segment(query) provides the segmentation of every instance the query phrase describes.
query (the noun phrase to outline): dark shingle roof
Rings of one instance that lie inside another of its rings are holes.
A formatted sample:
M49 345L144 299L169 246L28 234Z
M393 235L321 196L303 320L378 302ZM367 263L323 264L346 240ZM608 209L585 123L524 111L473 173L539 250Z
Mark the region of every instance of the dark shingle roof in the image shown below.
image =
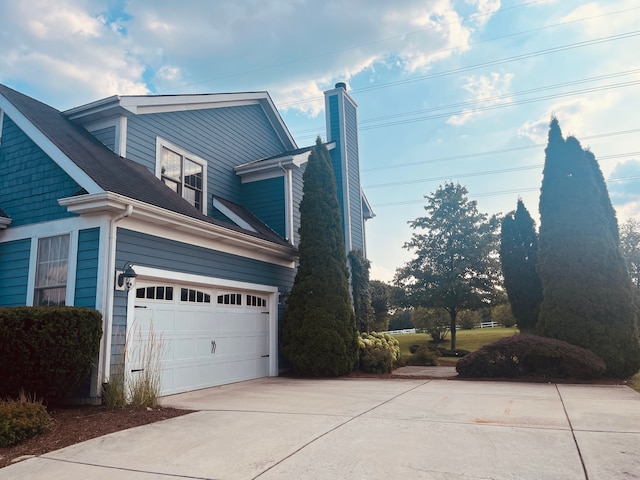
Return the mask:
M213 219L203 214L175 192L168 188L144 166L115 154L83 128L73 123L52 107L0 84L0 93L6 98L39 130L102 189L144 202L164 209L271 241L283 245L290 246L287 242L265 226L257 232L266 232L257 234L233 225Z

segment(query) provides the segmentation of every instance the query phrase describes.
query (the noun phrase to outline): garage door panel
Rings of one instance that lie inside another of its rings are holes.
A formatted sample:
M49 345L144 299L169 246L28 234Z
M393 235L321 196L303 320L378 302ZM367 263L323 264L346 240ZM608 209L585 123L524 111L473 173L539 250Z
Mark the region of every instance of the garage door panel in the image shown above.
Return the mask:
M246 292L222 294L223 300L234 304L217 304L218 294L209 286L196 287L164 284L164 289L173 288L175 298L170 299L157 297L160 287L140 281L143 296L150 292L156 296L142 298L137 293L134 325L140 332L137 343L143 344L148 341L150 329L163 339L164 346L161 367L161 386L163 395L266 376L269 374L269 348L270 342L269 315L264 294L257 295ZM128 369L137 358L127 356Z

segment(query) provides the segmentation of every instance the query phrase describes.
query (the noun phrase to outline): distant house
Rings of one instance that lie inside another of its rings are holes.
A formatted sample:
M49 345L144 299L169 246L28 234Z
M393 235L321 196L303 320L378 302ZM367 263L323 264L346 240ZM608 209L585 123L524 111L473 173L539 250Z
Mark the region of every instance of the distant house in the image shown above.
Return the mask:
M163 342L162 395L278 374L278 323L284 307L282 298L290 289L295 275L302 177L311 147L300 148L293 139L267 92L192 95L114 96L62 112L0 84L0 306L35 305L73 305L95 308L104 314L103 336L97 366L83 396L98 398L101 385L117 372L133 375L143 367L134 351L146 342L151 328ZM365 248L365 220L373 216L360 185L356 105L340 83L325 93L327 140L336 176L343 215L346 251ZM126 338L129 355L123 355Z

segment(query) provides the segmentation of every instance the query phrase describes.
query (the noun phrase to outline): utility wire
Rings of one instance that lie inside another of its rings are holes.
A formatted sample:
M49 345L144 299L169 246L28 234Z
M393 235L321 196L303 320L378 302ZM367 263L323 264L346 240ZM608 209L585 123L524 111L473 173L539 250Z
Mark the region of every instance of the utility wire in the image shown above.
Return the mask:
M376 167L362 169L363 172L393 169L436 163L469 158L507 153L524 150L538 148L546 146L546 144L535 144L488 151L476 152L444 157L438 157L433 159ZM630 134L640 132L640 128L634 129L610 132L581 137L581 141L603 138L614 136Z

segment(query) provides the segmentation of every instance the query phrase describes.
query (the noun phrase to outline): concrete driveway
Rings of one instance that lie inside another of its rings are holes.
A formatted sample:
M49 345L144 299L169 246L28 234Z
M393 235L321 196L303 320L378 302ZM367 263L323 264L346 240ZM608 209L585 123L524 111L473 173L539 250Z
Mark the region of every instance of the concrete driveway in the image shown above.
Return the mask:
M234 479L524 479L613 479L640 478L640 394L624 386L566 385L447 380L396 379L392 380L359 379L303 380L285 378L268 378L163 398L164 405L199 410L192 414L98 438L1 469L0 479L115 479L119 480Z

